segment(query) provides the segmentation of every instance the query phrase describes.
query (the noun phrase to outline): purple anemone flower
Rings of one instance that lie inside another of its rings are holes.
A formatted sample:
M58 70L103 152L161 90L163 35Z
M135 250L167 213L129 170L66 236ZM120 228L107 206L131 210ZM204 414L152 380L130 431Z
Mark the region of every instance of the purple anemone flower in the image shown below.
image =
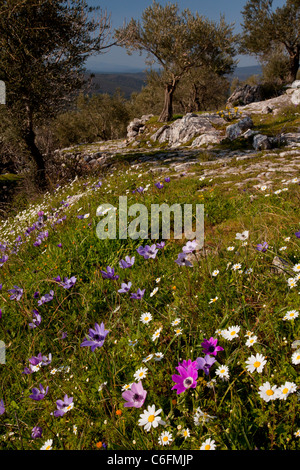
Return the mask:
M163 249L165 245L165 243L166 242L162 241L158 243L156 243L156 248L159 249Z
M0 415L4 414L5 412L5 408L3 400L1 398L0 403Z
M211 336L209 340L205 339L204 340L201 344L202 345L204 354L206 354L216 356L219 351L224 351L223 347L217 346L218 339L215 339L212 337Z
M119 277L118 275L115 275L114 268L112 268L109 266L107 266L107 272L103 270L101 270L102 277L108 279L116 280L120 278Z
M52 290L48 293L50 294L46 294L43 296L41 298L38 302L39 307L40 306L47 302L49 302L53 300L54 296L54 291Z
M89 332L88 339L84 341L81 343L81 347L87 346L89 347L90 345L92 353L98 347L102 347L103 344L106 337L109 332L109 330L105 330L104 324L103 321L99 327L99 324L95 323L95 329L89 329Z
M193 267L193 265L187 258L187 254L183 253L179 253L178 256L177 260L174 261L180 266L184 266Z
M199 357L196 359L198 370L200 369L203 370L206 375L208 375L210 367L213 365L216 360L215 358L210 356L211 355L205 355L205 358Z
M74 286L77 280L75 276L73 276L69 279L66 277L64 277L64 282L61 283L61 285L64 289L68 289Z
M122 269L131 268L133 265L135 261L135 259L134 255L131 259L128 255L127 257L126 255L125 260L120 260L119 265Z
M130 390L126 390L126 391L122 393L122 397L126 400L126 403L124 403L124 407L129 407L140 408L144 404L146 397L147 393L143 388L142 381L135 383L135 381L132 385Z
M268 243L266 242L261 243L263 244L257 244L256 248L257 250L262 252L266 252L268 247Z
M130 289L132 284L131 282L128 282L128 284L124 283L121 284L121 289L118 290L119 293L125 293L129 292Z
M141 300L143 298L145 291L145 289L142 290L138 288L136 293L132 293L130 298L132 299Z
M0 266L1 268L8 259L8 256L6 255L5 255L1 258L0 259Z
M66 393L63 400L58 400L56 401L57 409L53 413L54 416L57 417L63 416L64 414L72 409L74 405L73 401L73 397L68 397L68 395Z
M45 390L41 383L40 385L39 383L39 389L37 388L33 388L32 391L32 395L29 395L29 397L36 401L40 401L40 400L44 399L48 392L49 388L48 385Z
M182 366L179 365L176 369L178 370L179 374L180 375L176 374L172 375L172 379L175 384L172 388L172 390L177 390L177 394L180 394L184 392L188 389L191 388L195 388L197 385L198 372L194 365L190 365L186 368Z
M163 184L159 182L155 183L155 185L158 189L162 189L163 188Z
M38 311L37 310L33 310L33 316L32 321L33 322L29 323L29 328L32 329L33 329L40 325L42 318Z
M170 177L166 177L165 179L164 177L164 181L167 183L171 182L170 181Z
M300 231L298 232L296 232L295 235L297 238L300 238Z
M19 301L22 298L23 294L23 289L15 285L13 289L9 289L8 292L9 292L13 295L10 296L10 300L15 300Z
M137 251L140 255L144 257L144 259L148 259L150 258L155 259L156 255L158 251L156 244L150 245L152 246L147 245L144 247L140 246L137 250Z
M185 246L184 246L182 250L184 254L192 253L198 246L198 242L195 240L191 241L188 241Z
M42 428L38 426L36 426L32 429L31 436L33 439L40 438L42 436L42 432L43 432Z

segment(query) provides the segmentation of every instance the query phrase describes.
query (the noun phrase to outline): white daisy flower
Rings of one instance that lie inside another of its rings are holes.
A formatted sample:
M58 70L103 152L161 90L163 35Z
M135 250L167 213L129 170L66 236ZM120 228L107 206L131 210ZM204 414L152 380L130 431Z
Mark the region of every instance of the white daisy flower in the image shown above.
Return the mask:
M284 322L286 320L292 320L298 317L299 316L299 312L295 310L291 310L287 312L286 312L285 316L283 318Z
M152 359L154 354L150 354L141 361L143 362L147 362Z
M155 405L150 406L149 404L148 407L141 415L140 413L140 418L138 423L140 426L144 426L144 428L148 433L152 427L155 428L160 424L161 424L161 419L159 415L161 413L162 409L155 410Z
M238 335L240 328L239 326L231 326L233 327L229 327L227 330L223 330L222 332L222 336L226 339L230 341L233 339L238 337Z
M145 312L147 313L143 313L140 318L140 321L145 324L149 323L152 319L152 316L150 312Z
M209 304L216 302L218 299L217 295L215 298L210 299Z
M246 346L250 347L257 342L257 336L253 335L249 337L246 343Z
M294 434L295 437L300 437L300 429L298 429Z
M181 319L180 318L176 318L171 324L173 326L177 326L181 321Z
M294 264L293 271L296 272L300 272L300 264L296 264L295 266Z
M259 373L261 373L265 364L267 363L265 357L258 353L254 356L255 355L252 355L247 359L246 364L246 369L251 373L255 371L256 371Z
M52 450L52 449L53 440L52 439L48 439L40 449L41 450Z
M279 251L284 251L288 248L285 246L283 246L279 248Z
M288 284L290 288L296 287L297 285L297 280L299 279L293 278L289 278L287 281Z
M292 358L292 362L294 365L298 365L300 362L300 349L299 349L293 353Z
M207 438L202 444L200 448L200 450L215 450L216 447L215 442L215 441L210 438Z
M235 271L241 269L241 264L239 263L237 263L233 265L231 269Z
M229 378L229 371L228 366L224 365L221 365L215 372L217 376L218 376L223 380L228 380Z
M228 248L227 246L227 251L232 251L236 248L233 246L229 246Z
M219 274L219 270L217 269L212 272L212 276L215 277Z
M207 381L206 385L209 389L213 389L216 384L216 382L217 382L215 378L211 379L208 383Z
M145 378L147 374L148 370L149 369L145 368L142 367L136 371L134 375L135 380L138 381L139 381Z
M160 335L162 328L160 328L156 330L152 336L152 341L155 341Z
M162 360L163 356L164 358L164 354L160 352L154 354L154 359L155 361L159 361Z
M158 290L158 286L157 288L156 286L150 294L150 297L154 296Z
M278 398L285 401L289 394L296 392L297 388L296 384L292 382L285 382L285 384L278 388Z
M132 385L132 383L128 383L130 384L126 384L122 387L122 391L130 390Z
M158 439L158 443L161 445L170 445L173 440L171 432L165 431L163 432L162 432Z
M186 428L182 430L182 434L185 439L188 439L186 438L190 437L190 430L187 428Z
M178 328L174 330L175 334L175 336L178 336L182 334L182 329L180 328Z
M208 413L204 412L199 408L197 408L194 418L194 423L197 427L198 426L201 424L203 424L212 420L216 418L216 416L210 416Z
M268 402L273 400L277 398L277 386L275 385L272 386L268 381L263 384L263 385L259 387L259 395L264 401Z

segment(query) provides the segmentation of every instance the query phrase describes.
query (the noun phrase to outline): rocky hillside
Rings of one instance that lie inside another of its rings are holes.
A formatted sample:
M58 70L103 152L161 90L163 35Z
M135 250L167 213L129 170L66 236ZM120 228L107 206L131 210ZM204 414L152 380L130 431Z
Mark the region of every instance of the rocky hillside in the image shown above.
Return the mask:
M145 115L130 122L127 129L127 139L122 141L97 142L90 145L81 145L59 151L57 155L64 165L75 165L87 169L105 169L120 161L149 165L149 172L160 173L171 170L179 176L191 171L196 163L203 166L205 176L217 174L225 179L226 176L243 173L245 177L244 184L239 180L239 185L245 184L253 178L257 185L270 185L273 176L283 175L292 178L298 174L300 162L300 81L296 81L288 87L283 95L264 101L253 101L247 104L234 107L228 105L225 110L209 113L189 114L179 117L168 123L159 123L154 115Z

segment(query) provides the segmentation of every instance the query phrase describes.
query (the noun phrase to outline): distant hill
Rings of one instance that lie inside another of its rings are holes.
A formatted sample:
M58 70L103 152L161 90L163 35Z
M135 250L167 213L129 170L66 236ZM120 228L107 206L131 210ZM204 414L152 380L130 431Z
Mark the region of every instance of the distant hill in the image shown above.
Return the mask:
M129 99L132 93L141 91L142 87L146 85L146 74L144 71L128 73L116 72L110 73L106 72L102 73L89 71L94 74L92 81L92 92L97 93L107 93L111 95L115 93L117 89L124 93L125 98ZM261 75L261 66L249 66L247 67L237 67L232 76L232 77L238 77L242 82L252 75Z

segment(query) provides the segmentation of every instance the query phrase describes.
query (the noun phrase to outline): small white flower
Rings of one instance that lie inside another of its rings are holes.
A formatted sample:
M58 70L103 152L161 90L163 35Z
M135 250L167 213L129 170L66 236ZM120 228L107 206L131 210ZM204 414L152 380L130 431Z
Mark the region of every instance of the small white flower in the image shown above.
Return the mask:
M222 332L221 333L224 338L230 341L233 339L238 337L238 332L239 334L240 327L236 325L236 326L229 327L227 330L222 330Z
M283 246L279 248L279 251L284 251L288 248L285 246Z
M256 371L259 373L261 373L263 369L263 368L267 361L266 361L265 357L258 353L259 354L254 355L252 355L247 359L246 364L246 369L251 373L255 371Z
M163 432L162 432L158 439L158 443L161 445L167 445L171 444L172 440L172 434L170 432L166 431L165 431Z
M218 376L223 380L228 380L229 378L229 371L228 366L224 365L221 365L215 372L217 376Z
M158 337L159 339L160 334L162 330L162 328L160 328L156 330L152 336L152 341L155 341Z
M161 361L164 356L164 354L160 352L156 353L154 355L154 360L157 361Z
M217 269L212 272L212 276L215 277L219 274L219 270Z
M181 321L181 319L180 318L176 318L171 324L173 326L177 326Z
M297 280L294 278L289 278L287 281L290 288L296 287L297 286L297 282L298 278Z
M237 263L232 266L232 270L234 270L235 271L240 269L241 268L241 264L239 263Z
M187 428L186 428L182 430L182 434L185 439L188 439L186 438L190 437L190 430Z
M215 298L210 299L209 304L216 302L218 299L217 295Z
M153 354L150 354L141 361L145 363L146 362L147 362L153 358Z
M41 450L52 450L52 449L53 440L52 439L48 439L40 449Z
M250 347L257 342L257 336L256 336L252 335L254 336L249 337L246 343L246 346Z
M300 264L296 264L295 266L294 264L293 271L296 272L300 272Z
M280 387L279 388L277 394L279 399L284 400L288 397L289 394L296 392L296 390L297 388L295 383L291 382L285 382L285 384Z
M178 328L174 330L175 334L175 336L178 336L182 334L182 329L180 328Z
M229 246L228 248L227 246L227 251L232 251L236 248L233 246Z
M299 349L293 353L292 358L292 363L296 365L300 364L300 349Z
M159 415L161 413L162 409L155 410L155 405L150 406L149 404L148 407L141 415L140 413L140 418L138 423L140 426L144 426L144 428L148 433L152 427L155 428L160 424L161 424L161 419Z
M146 377L148 370L149 369L145 368L142 367L136 371L134 375L135 380L138 381L138 382Z
M128 383L130 384L126 384L122 387L122 391L130 390L132 385L132 383Z
M216 447L215 442L215 441L210 438L207 438L202 444L200 448L200 450L215 450Z
M140 318L140 321L145 324L149 323L152 319L152 316L150 312L145 312L147 313L143 313Z
M276 399L277 397L277 386L275 385L273 386L272 387L268 381L263 384L263 385L259 387L259 395L264 401L268 402Z
M283 318L284 322L286 320L292 320L298 317L299 316L299 312L295 310L291 310L287 312L286 312L285 316Z
M158 290L158 286L157 288L156 286L150 294L150 297L154 296Z

